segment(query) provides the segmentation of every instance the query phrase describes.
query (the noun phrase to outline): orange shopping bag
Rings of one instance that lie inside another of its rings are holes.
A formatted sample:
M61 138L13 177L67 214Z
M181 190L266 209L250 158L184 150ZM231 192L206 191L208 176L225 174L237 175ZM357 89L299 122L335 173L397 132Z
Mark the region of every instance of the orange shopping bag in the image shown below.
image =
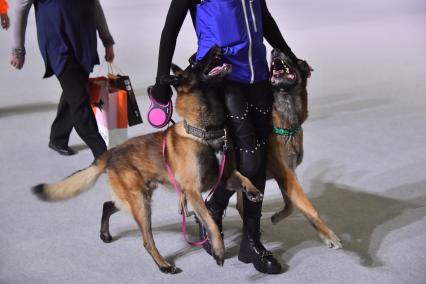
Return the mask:
M127 92L122 90L111 87L107 77L97 77L95 78L89 78L89 86L90 102L95 115L99 131L109 148L122 143L127 140L128 135L127 131L128 127Z

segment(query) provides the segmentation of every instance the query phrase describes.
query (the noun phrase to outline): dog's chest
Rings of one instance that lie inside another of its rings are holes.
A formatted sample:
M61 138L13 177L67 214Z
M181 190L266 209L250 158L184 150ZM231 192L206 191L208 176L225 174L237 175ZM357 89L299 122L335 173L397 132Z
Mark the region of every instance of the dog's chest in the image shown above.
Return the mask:
M202 145L198 152L198 168L200 176L201 186L202 184L202 190L205 191L209 190L217 181L219 177L221 164L224 156L222 151L214 151L211 147Z

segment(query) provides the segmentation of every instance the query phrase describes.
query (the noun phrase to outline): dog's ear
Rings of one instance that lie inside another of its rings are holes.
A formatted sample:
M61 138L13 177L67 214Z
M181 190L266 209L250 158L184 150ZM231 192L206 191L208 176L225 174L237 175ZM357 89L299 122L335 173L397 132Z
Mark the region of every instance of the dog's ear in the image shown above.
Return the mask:
M172 63L171 68L172 72L177 76L181 76L182 75L184 71L178 66L176 64Z

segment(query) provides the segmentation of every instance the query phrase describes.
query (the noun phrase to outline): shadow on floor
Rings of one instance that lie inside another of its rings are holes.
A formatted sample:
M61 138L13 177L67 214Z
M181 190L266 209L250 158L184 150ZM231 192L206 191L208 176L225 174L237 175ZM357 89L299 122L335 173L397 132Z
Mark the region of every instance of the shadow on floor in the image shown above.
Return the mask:
M360 264L367 267L377 267L383 265L377 254L384 239L392 232L419 220L426 216L426 196L424 192L426 181L404 185L387 190L384 196L366 192L367 190L325 181L323 177L327 173L327 169L313 177L311 181L315 189L315 196L309 199L327 224L343 241L343 250L358 255L360 259ZM313 228L300 212L296 211L289 217L277 225L273 225L268 217L283 206L281 198L274 200L265 201L263 208L264 216L262 222L263 239L265 243L274 244L273 250L276 256L283 255L283 262L288 263L294 255L305 248L322 246L321 242ZM235 215L224 219L226 250L226 258L231 258L238 254L242 223L240 217ZM153 233L161 231L174 232L180 237L181 231L180 224L173 223L161 226L153 226ZM173 262L178 258L198 251L189 246L167 257ZM188 238L192 240L198 240L198 228L191 218L188 225ZM138 229L127 229L115 236L114 240L130 236L141 237ZM403 200L404 196L417 196L408 200Z
M1 107L0 110L0 118L12 116L17 115L21 115L25 114L42 112L51 111L55 111L57 108L57 103L31 103L33 104L14 105L16 106Z

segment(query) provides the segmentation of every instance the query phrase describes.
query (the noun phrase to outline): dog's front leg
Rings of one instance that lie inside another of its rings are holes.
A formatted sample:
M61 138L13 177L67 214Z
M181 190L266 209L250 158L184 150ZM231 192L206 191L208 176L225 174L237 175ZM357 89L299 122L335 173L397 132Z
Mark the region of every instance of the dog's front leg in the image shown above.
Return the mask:
M216 262L219 266L223 266L224 260L224 243L220 232L216 224L210 215L206 206L199 191L195 189L191 190L186 190L186 196L188 201L194 209L196 215L201 222L203 226L207 229L209 240L212 247L212 254Z
M237 193L237 202L236 206L241 218L243 218L244 213L243 202L243 192L249 200L253 202L259 202L263 200L263 194L253 185L249 179L242 175L239 171L235 170L226 183L226 189L238 192Z
M225 188L228 190L233 191L240 191L244 192L246 196L250 201L255 202L259 202L263 200L263 194L254 186L250 180L239 172L240 171L235 170L226 182Z

